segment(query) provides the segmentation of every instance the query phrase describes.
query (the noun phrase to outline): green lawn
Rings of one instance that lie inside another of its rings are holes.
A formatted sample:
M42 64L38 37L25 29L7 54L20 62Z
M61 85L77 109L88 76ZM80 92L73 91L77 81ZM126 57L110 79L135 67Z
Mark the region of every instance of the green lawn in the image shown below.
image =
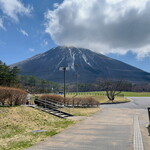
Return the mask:
M150 97L150 92L122 92L118 95L123 96L124 95L126 97ZM79 92L78 95L81 96L79 95L84 96L84 95L87 96L105 96L106 94L106 92L104 91L99 91L101 92L97 91L95 92ZM75 93L66 93L69 95L75 95Z
M150 97L150 92L121 92L117 97L116 95L114 102L128 102L129 100L124 97ZM108 98L106 96L106 92L104 91L98 92L99 91L95 92L80 92L78 93L78 97L92 97L94 98L101 103L103 103L108 102ZM76 93L67 93L68 98L69 97L73 97Z
M125 97L150 97L150 92L122 92L122 95L123 93Z
M83 98L87 97L91 97L100 102L100 103L104 103L108 102L108 100L107 95L106 97L104 93L92 92L81 92L83 93L80 92L78 96L79 97L85 97ZM127 102L130 101L123 96L116 96L114 102ZM67 97L73 97L73 94L75 93L67 93Z

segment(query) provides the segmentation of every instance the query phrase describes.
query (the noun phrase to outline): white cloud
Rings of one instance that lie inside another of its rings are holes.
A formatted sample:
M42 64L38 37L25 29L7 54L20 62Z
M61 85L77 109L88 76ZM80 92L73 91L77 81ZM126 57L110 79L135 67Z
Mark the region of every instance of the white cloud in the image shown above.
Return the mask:
M5 26L4 28L3 20L4 19L0 18L0 28L3 28L1 29L6 30Z
M32 7L28 5L29 6L23 6L25 5L21 2L23 1L17 0L0 0L0 10L2 11L3 15L5 15L12 19L16 22L20 21L19 20L18 16L19 17L21 15L28 15L26 16L30 15L33 8Z
M48 45L48 41L45 39L41 42L41 46L44 47Z
M150 45L146 45L144 48L143 46L141 50L141 48L134 50L132 51L137 54L137 59L140 60L141 60L145 57L150 57Z
M44 39L44 40L42 44L43 46L47 46L48 45L48 41Z
M27 32L25 30L21 29L20 30L20 31L23 35L28 36L29 36Z
M45 17L46 21L45 24L45 32L49 34L55 42L59 45L74 46L86 48L105 54L110 53L126 54L129 50L136 54L138 58L142 58L150 55L150 20L150 0L90 0L92 1L86 0L64 0L62 4L61 4L53 10L49 10L45 13Z
M53 6L55 8L57 8L59 5L59 3L54 3Z
M32 48L29 48L30 53L31 52L34 52L36 50Z

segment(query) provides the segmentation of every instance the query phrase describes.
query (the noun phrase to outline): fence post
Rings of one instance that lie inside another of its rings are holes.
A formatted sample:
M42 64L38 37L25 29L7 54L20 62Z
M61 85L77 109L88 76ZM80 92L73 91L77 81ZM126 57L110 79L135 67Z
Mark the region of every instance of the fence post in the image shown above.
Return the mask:
M45 100L45 109L46 107L46 98Z
M148 111L149 119L149 125L150 123L150 107L148 107Z

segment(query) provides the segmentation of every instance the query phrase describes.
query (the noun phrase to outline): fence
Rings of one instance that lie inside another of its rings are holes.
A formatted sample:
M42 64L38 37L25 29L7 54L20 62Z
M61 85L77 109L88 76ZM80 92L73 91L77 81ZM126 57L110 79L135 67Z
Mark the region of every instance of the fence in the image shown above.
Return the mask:
M79 97L81 95L82 96L86 96L84 95L89 96L106 96L106 93L104 92L78 92ZM76 92L70 92L68 93L66 94L68 95L76 95ZM116 96L120 97L124 97L124 94L121 94L121 93Z

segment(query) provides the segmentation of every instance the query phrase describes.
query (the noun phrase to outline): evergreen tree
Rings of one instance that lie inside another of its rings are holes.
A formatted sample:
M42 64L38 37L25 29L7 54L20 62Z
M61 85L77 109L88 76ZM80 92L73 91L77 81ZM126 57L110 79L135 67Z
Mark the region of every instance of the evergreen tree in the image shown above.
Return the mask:
M17 67L11 68L1 61L0 62L0 85L7 86L15 86L19 84L18 76L19 70Z

